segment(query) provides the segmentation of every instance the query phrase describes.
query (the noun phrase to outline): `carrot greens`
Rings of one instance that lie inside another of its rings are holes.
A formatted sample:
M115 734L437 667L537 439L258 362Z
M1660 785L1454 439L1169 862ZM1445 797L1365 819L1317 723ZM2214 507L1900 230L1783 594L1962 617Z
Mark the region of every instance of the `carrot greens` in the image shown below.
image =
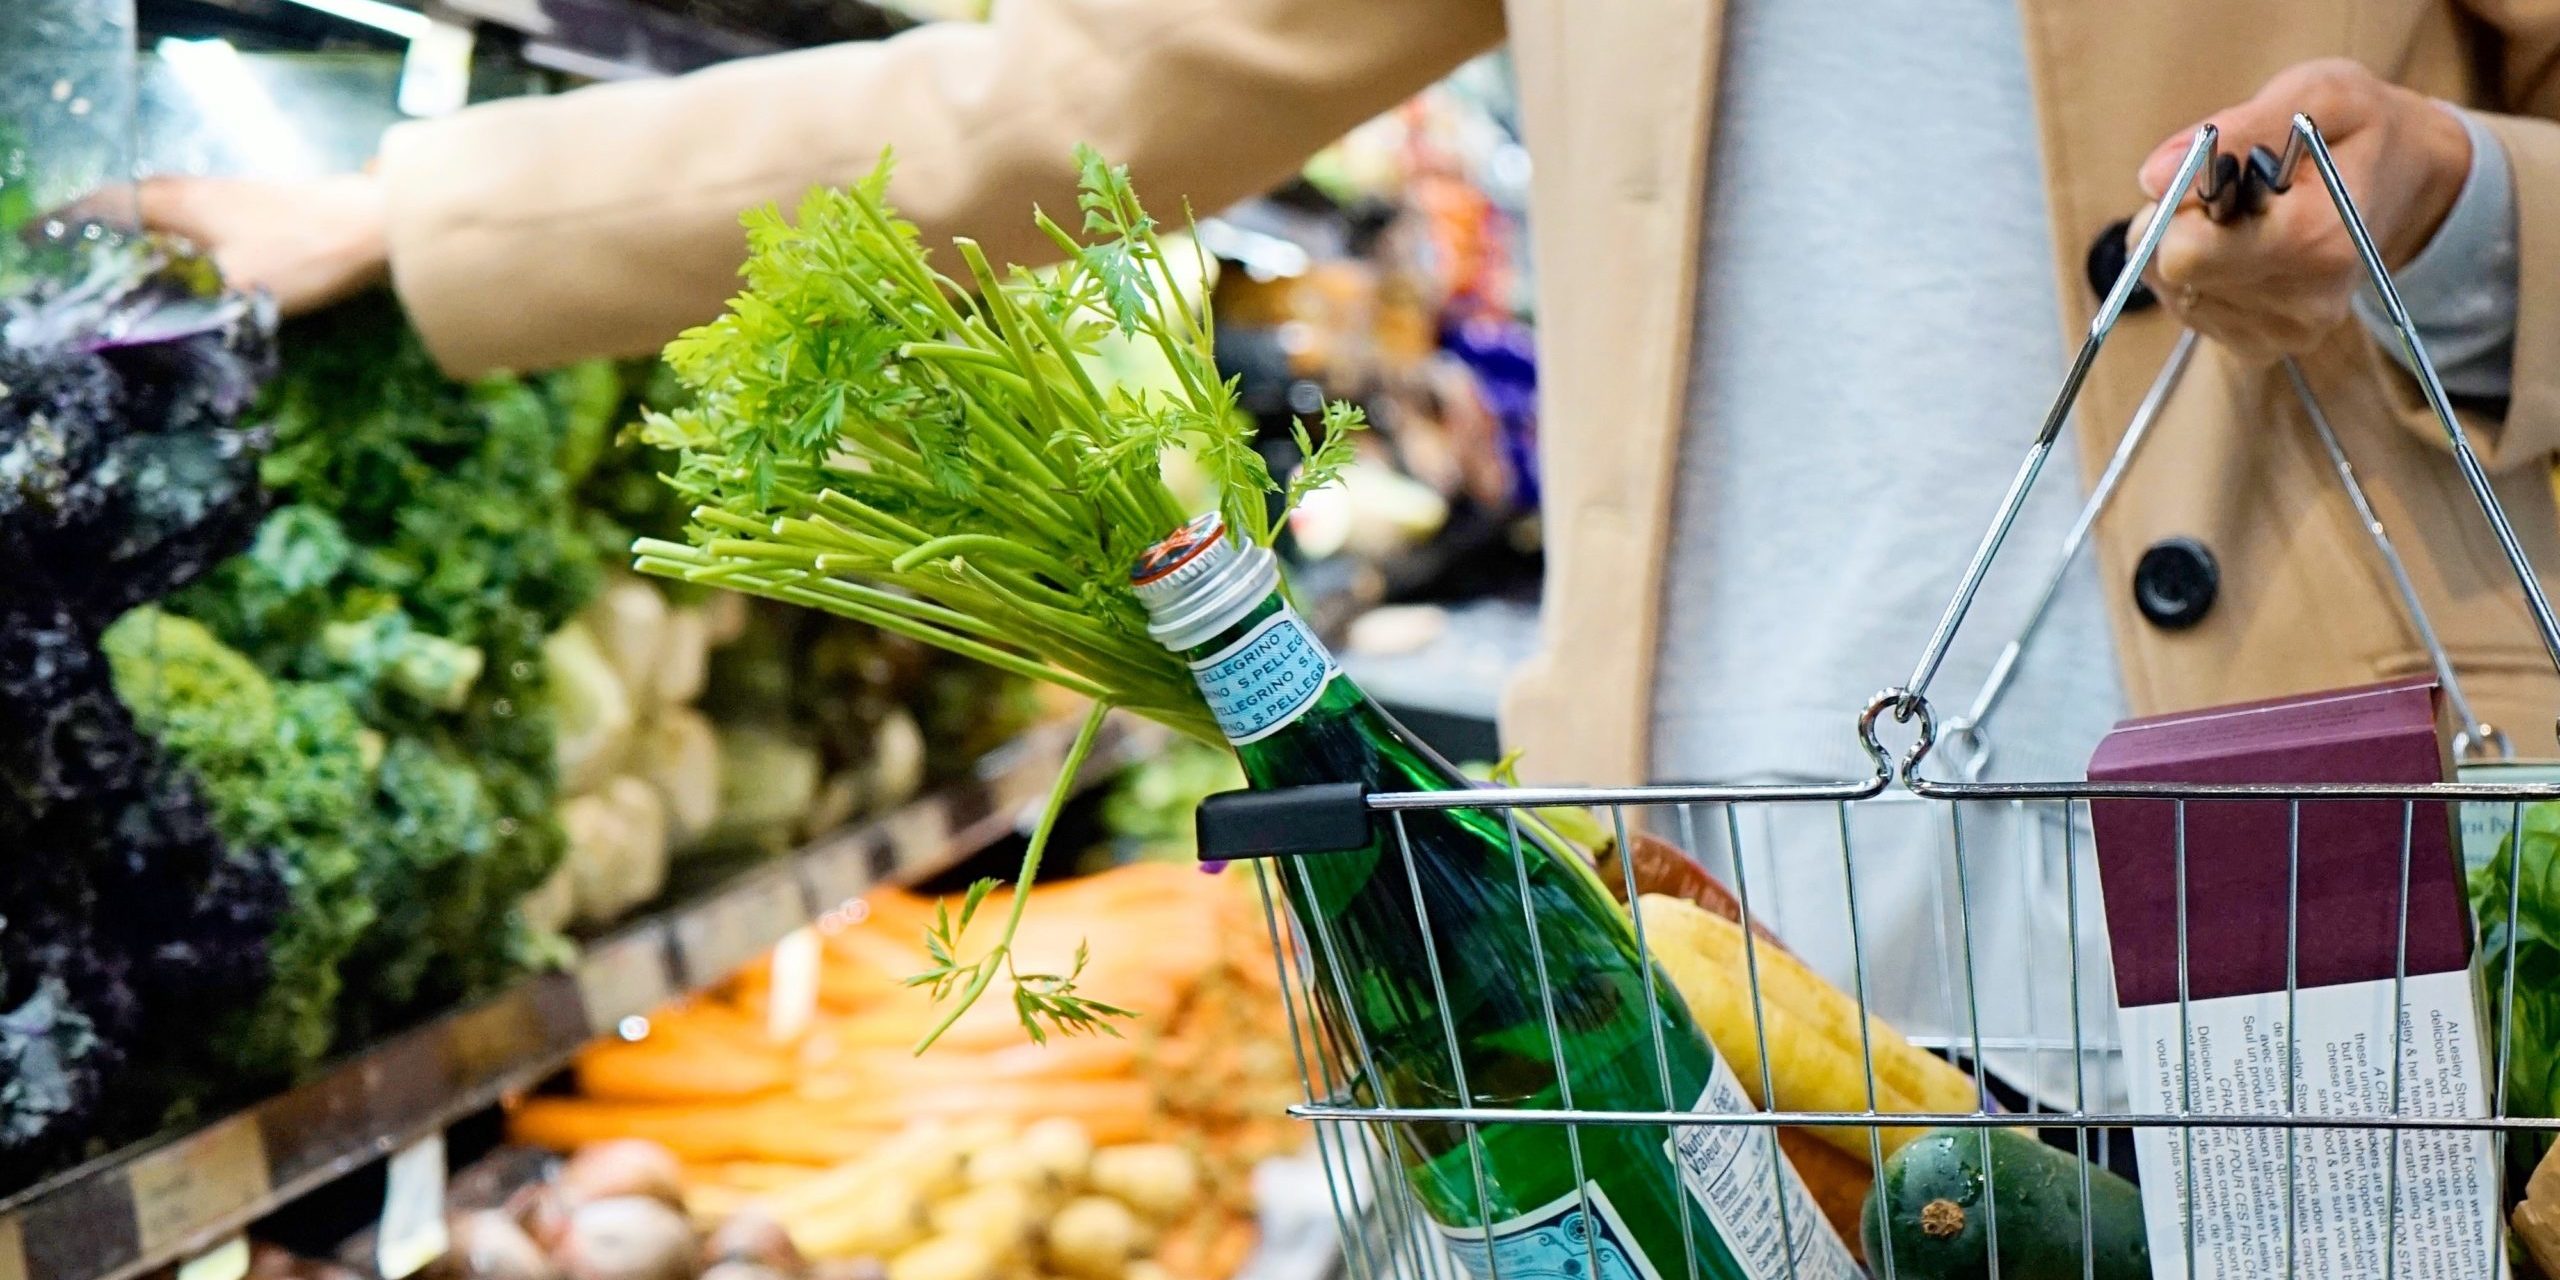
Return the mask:
M1079 232L1033 210L1034 221L1066 257L1055 271L997 270L970 239L953 241L956 271L947 273L888 202L889 159L852 188L811 191L792 222L770 207L747 214L746 287L720 318L686 333L665 351L687 403L644 420L643 437L680 455L671 482L695 505L686 542L643 539L633 549L641 571L817 607L1054 684L1095 703L1036 827L999 938L972 959L960 947L984 885L926 939L934 967L912 979L948 1006L921 1052L1001 975L1012 983L1018 1017L1031 1035L1109 1033L1126 1012L1075 994L1075 974L1016 973L1010 948L1040 857L1106 711L1120 707L1212 745L1224 743L1183 662L1150 639L1126 574L1137 557L1188 517L1160 473L1167 450L1189 450L1212 480L1228 529L1256 545L1272 541L1270 494L1279 490L1215 362L1207 297L1194 296L1122 169L1079 147ZM1287 504L1340 474L1364 419L1356 408L1336 404L1322 414L1320 434L1299 433L1307 462L1283 495ZM1099 345L1115 338L1153 350L1171 375L1163 388L1123 387L1092 372Z

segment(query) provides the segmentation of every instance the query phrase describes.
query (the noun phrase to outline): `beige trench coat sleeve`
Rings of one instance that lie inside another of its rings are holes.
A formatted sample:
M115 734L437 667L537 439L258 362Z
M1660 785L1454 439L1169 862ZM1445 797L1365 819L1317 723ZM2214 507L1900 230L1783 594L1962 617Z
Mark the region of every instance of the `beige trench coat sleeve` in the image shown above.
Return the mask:
M1283 179L1315 150L1502 39L1500 0L1005 0L987 24L935 24L877 43L828 47L724 65L676 79L597 86L554 97L505 101L394 129L383 143L393 283L434 356L455 375L647 352L720 311L744 254L740 212L860 177L891 147L898 159L891 197L932 243L970 234L1000 263L1055 256L1030 223L1031 206L1074 209L1072 148L1087 141L1127 165L1159 217L1213 210Z
M2517 215L2519 286L2510 395L2503 417L2463 410L2468 436L2488 470L2503 471L2548 463L2560 449L2560 0L2477 0L2464 6L2492 28L2495 53L2487 103L2479 118L2508 153ZM2405 424L2433 443L2444 444L2444 434L2414 381L2394 368L2386 381Z

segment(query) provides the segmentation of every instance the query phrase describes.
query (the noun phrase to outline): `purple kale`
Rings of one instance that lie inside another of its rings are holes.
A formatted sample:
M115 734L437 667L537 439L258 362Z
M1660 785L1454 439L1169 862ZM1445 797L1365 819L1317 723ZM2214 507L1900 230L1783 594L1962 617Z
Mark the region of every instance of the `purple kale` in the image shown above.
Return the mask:
M189 584L244 546L267 508L256 474L263 436L237 422L272 365L272 317L261 304L219 290L205 264L140 243L96 247L82 276L0 299L0 589L0 1013L0 1191L34 1177L98 1144L142 1136L182 1097L188 1057L224 1012L254 998L269 978L268 942L288 897L275 851L227 847L195 780L143 734L114 690L100 635L125 611Z

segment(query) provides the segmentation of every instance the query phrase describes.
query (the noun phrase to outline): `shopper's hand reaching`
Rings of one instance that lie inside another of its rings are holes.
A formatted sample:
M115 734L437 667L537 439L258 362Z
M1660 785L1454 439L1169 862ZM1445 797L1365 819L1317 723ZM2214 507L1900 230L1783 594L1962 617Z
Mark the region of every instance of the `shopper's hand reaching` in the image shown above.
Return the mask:
M2287 194L2271 198L2261 214L2223 226L2209 222L2191 190L2185 196L2145 278L2182 322L2253 361L2305 353L2350 319L2350 301L2367 280L2355 247L2307 156ZM2401 268L2426 245L2451 208L2471 168L2471 143L2462 122L2426 96L2384 81L2350 59L2330 59L2299 64L2273 76L2254 98L2209 116L2225 154L2245 155L2254 144L2282 153L2296 111L2316 121L2388 267ZM2141 189L2156 202L2171 183L2192 139L2192 127L2165 139L2139 168Z
M94 194L55 216L127 224L138 220L143 229L182 237L209 254L230 285L269 291L286 315L319 309L382 282L387 276L387 199L379 177L361 172L298 181L164 176Z

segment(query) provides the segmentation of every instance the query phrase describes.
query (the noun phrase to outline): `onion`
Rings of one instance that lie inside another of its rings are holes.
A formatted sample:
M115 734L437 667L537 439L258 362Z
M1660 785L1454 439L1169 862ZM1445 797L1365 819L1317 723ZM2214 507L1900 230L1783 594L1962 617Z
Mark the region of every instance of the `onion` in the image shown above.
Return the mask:
M624 1196L644 1196L678 1209L683 1209L681 1164L673 1154L658 1144L638 1139L621 1139L587 1145L578 1149L565 1163L558 1176L558 1186L571 1204Z
M526 1185L509 1197L504 1208L532 1240L547 1253L556 1247L565 1231L570 1205L564 1192L555 1184L545 1182Z
M698 1246L693 1230L682 1214L662 1201L645 1196L623 1195L583 1202L573 1210L555 1257L568 1280L693 1280Z
M716 1270L720 1264L740 1261L758 1264L783 1273L795 1274L805 1270L807 1264L781 1222L767 1213L754 1209L745 1209L724 1220L705 1241L703 1261Z
M450 1244L447 1253L434 1270L437 1275L460 1280L559 1280L559 1273L542 1249L507 1212L496 1210L483 1210L453 1215L448 1221Z
M266 1241L257 1241L252 1244L251 1258L246 1280L289 1280L301 1270L304 1261L290 1250Z

